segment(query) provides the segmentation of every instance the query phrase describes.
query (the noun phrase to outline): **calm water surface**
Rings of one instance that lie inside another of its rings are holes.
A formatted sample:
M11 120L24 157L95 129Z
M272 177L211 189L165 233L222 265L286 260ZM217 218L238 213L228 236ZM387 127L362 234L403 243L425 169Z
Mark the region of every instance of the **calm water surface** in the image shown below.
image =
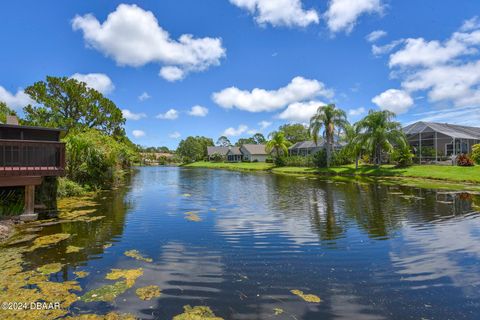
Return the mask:
M207 305L219 316L228 319L480 319L480 196L465 194L452 195L428 190L355 183L343 183L307 178L213 170L153 167L140 169L126 188L102 195L98 215L107 215L105 219L97 222L54 225L43 229L43 234L65 232L76 235L55 248L38 250L27 258L32 265L60 261L68 265L52 279L60 281L74 279L73 271L90 271L90 277L78 280L85 291L112 282L104 278L111 268L143 268L144 272L133 288L117 298L115 303L74 303L73 313L118 311L131 313L142 319L170 319L181 312L184 305ZM135 288L153 284L161 287L162 296L151 301L141 301L135 294ZM318 304L308 303L289 293L293 288L318 295L323 301ZM125 251L135 249L154 259L152 263L138 261L122 255ZM78 254L64 255L66 244L86 248ZM203 221L187 221L185 213L194 210ZM274 315L274 308L283 308L284 314ZM106 243L112 243L112 247L104 249Z

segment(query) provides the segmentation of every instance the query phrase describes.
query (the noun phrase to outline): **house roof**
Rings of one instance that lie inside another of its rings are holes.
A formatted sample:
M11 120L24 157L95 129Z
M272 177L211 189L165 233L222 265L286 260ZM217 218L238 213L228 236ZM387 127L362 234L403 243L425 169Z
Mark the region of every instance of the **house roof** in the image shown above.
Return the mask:
M443 123L429 122L419 121L403 128L403 131L408 135L413 135L418 134L424 132L437 132L449 136L453 138L479 140L480 138L480 127L475 127L465 126Z
M219 154L223 156L225 156L229 150L229 147L222 147L214 146L211 146L207 147L207 154L210 156L214 154Z
M313 141L300 141L302 142L298 142L291 146L289 149L306 149L317 148L323 146L323 141L318 141L318 143L316 143Z
M266 146L263 144L245 144L241 146L251 154L254 155L265 155L269 154L266 152Z
M10 128L14 129L31 130L53 131L58 132L63 132L67 131L65 129L57 128L52 128L33 126L18 125L6 124L0 123L0 128Z
M227 154L236 155L242 155L241 150L240 152L240 147L230 147L226 149L229 149L227 153Z

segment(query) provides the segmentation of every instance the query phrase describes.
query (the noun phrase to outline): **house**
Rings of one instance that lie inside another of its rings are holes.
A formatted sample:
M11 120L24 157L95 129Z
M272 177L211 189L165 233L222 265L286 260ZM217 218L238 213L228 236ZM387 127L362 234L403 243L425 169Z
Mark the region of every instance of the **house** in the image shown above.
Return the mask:
M217 154L221 155L222 157L226 159L228 151L229 151L229 147L213 146L209 146L208 145L207 150L208 159L211 161L214 155Z
M405 134L409 143L412 147L415 154L420 160L430 160L437 161L462 153L470 153L474 144L480 143L480 127L463 126L445 123L419 121L403 128Z
M65 167L65 143L59 142L65 130L48 128L27 126L19 125L16 117L7 117L7 124L0 124L0 187L25 187L25 201L24 214L20 217L23 219L35 219L35 187L41 185L45 177L55 177L64 175Z
M228 148L228 151L226 155L228 163L229 162L241 162L243 159L243 155L240 149L240 147L235 147L233 146Z
M269 155L266 150L266 145L262 144L245 144L240 147L240 152L242 153L244 162L245 161L256 162L266 162L268 155Z
M304 141L298 142L293 145L289 148L289 155L294 156L306 156L317 153L319 151L325 148L326 146L324 139L319 139L316 144L314 141ZM344 143L337 141L333 145L334 150L338 150L344 147Z

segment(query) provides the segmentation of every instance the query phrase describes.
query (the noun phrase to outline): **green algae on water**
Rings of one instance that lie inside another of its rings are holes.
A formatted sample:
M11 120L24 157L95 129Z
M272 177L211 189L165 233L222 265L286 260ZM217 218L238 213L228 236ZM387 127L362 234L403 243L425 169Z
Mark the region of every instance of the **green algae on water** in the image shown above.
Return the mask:
M175 320L223 320L223 318L219 317L216 316L211 309L207 306L196 306L192 308L190 305L187 305L183 307L184 309L184 313L177 315L172 319Z
M68 246L66 250L67 255L69 253L76 253L80 252L83 248L82 247L72 246Z
M29 249L32 251L37 249L41 247L47 247L51 245L56 244L69 238L71 234L61 233L57 233L59 234L55 234L44 236L37 238L33 241L33 246Z
M137 278L143 275L143 270L144 269L141 268L137 269L111 269L111 272L106 275L106 279L111 280L117 280L121 278L125 279L126 283L129 288L133 286L134 285Z
M321 299L317 296L313 294L305 294L303 291L294 289L296 290L290 290L291 293L298 296L304 300L304 301L314 303L320 303L321 301Z
M161 295L161 291L159 287L155 285L150 285L152 286L141 287L143 288L138 288L136 291L137 296L141 299L143 300L147 300L147 301L160 296Z
M145 257L137 250L129 250L125 252L124 253L125 256L133 258L140 261L150 262L154 261L151 258Z
M84 278L88 276L89 274L89 272L83 271L76 271L72 273L77 277L75 278Z
M284 310L281 308L275 308L273 309L274 313L275 316L280 315L284 313Z
M100 301L113 302L116 297L124 293L128 288L126 281L118 281L113 284L109 285L105 285L87 292L79 300L86 302L96 302Z
M120 314L113 312L111 312L105 315L88 314L84 314L72 317L68 317L65 319L72 320L134 320L137 318L136 317L130 314Z
M36 269L36 270L42 274L46 275L59 272L61 269L63 265L60 263L50 263L52 264L47 264L40 267Z

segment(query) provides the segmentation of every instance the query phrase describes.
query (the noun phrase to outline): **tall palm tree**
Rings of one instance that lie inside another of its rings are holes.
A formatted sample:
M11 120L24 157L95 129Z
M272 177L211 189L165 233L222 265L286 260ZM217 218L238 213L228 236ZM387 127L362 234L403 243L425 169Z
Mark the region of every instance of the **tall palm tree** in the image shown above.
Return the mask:
M346 114L343 110L336 108L335 104L330 104L328 105L319 107L315 115L311 118L309 130L312 137L315 143L319 142L318 141L319 133L322 129L324 130L323 135L326 141L327 167L330 167L331 160L334 141L335 130L337 132L345 128L348 124Z
M386 110L382 111L376 111L370 110L368 115L357 123L358 131L357 143L363 145L366 150L373 156L373 161L376 165L380 165L382 152L392 152L395 146L399 148L405 148L408 143L400 123L394 121L395 113Z
M281 152L282 152L287 155L288 155L288 148L291 144L290 143L285 137L284 133L282 132L274 132L271 136L271 140L269 140L266 144L266 150L269 154L272 150L275 150L276 156L277 158L280 157Z
M344 127L346 145L345 148L347 148L348 152L355 157L355 166L357 170L358 168L359 159L363 149L363 145L359 138L359 131L358 127L355 123L354 125L348 125Z

